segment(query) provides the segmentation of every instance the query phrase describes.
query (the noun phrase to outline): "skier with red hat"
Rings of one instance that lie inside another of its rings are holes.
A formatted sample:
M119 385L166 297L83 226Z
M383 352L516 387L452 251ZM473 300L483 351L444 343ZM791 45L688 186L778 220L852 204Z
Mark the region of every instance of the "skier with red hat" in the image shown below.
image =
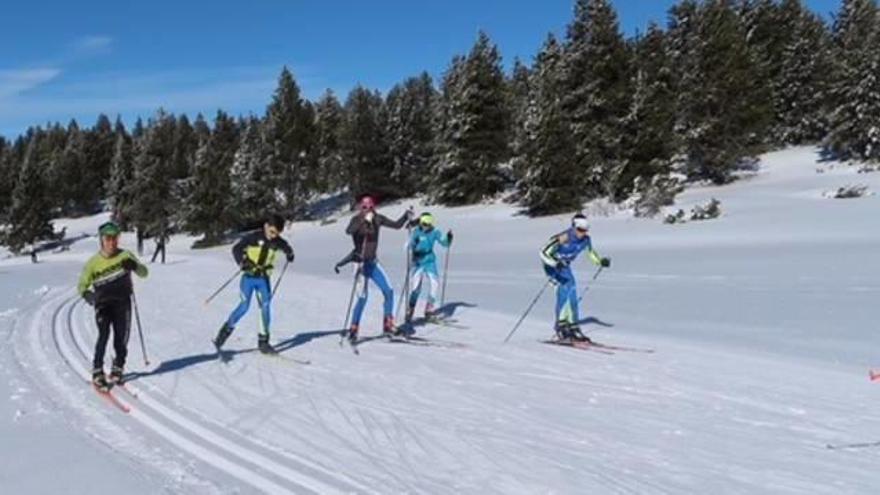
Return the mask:
M397 230L402 229L413 216L413 211L409 208L398 220L393 221L376 211L376 203L373 197L366 195L360 199L357 213L352 219L346 230L346 234L351 235L354 242L353 261L359 263L359 275L356 282L357 301L354 307L348 335L349 341L353 343L357 342L360 321L368 299L368 280L372 280L382 292L384 298L383 315L383 335L393 335L395 328L393 315L394 297L393 290L387 275L378 260L377 254L380 228L384 226Z

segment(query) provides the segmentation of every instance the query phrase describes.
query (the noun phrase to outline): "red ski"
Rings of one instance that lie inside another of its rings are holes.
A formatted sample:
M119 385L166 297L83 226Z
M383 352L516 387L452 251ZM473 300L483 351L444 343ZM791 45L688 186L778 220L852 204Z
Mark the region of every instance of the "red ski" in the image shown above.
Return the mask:
M112 394L110 389L105 390L93 385L92 387L98 395L105 399L109 403L124 413L130 413L131 408L123 403L116 397Z

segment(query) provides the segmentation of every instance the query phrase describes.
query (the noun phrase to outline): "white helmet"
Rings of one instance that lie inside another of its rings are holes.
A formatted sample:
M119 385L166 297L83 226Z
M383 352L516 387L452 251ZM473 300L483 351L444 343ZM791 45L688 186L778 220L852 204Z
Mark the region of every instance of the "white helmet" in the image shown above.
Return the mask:
M585 215L578 213L573 217L572 221L572 225L575 229L585 231L589 230L589 223Z

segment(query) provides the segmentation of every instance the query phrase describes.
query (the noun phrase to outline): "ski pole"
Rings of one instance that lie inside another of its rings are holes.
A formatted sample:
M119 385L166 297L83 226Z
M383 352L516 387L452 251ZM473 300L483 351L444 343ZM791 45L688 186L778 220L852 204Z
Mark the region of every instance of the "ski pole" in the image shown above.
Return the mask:
M578 304L580 304L589 289L589 285L587 285L581 293L578 300ZM591 281L594 281L602 271L605 268L601 266L599 268L591 279Z
M207 305L221 292L237 277L241 271L239 268L232 277L228 280L208 298L205 300L204 304Z
M271 295L273 299L284 276L290 263L289 262L285 262L285 264L273 288Z
M350 297L343 327L340 333L340 340L339 345L342 346L349 329L348 328L351 316L351 312L355 296L358 279L363 273L365 279L364 281L365 287L368 282L366 279L366 275L364 272L364 258L366 250L366 238L363 238L358 261L359 265L354 277Z
M406 274L398 304L397 313L397 319L400 320L400 312L407 301L410 289L411 258L411 250L410 241L412 228L408 223L407 230L407 240L405 244L406 256Z
M538 293L525 312L508 335L505 339L504 343L508 342L508 341L517 330L543 294L546 289L551 283L551 279L548 278L546 282Z
M448 275L448 269L450 256L451 244L446 250L444 265L442 286L440 306L441 308L445 306L447 281Z
M144 360L145 366L149 366L150 364L149 360L148 360L144 337L137 303L135 294L132 291L132 300L138 331L140 343L142 349L142 353Z

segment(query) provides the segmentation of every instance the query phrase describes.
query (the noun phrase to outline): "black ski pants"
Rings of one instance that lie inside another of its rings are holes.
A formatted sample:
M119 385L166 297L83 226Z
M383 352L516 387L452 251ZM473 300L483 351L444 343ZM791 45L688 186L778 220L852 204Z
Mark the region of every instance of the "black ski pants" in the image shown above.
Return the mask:
M112 326L114 354L113 367L124 368L127 355L127 348L131 324L131 304L130 299L104 301L96 306L96 319L98 334L93 363L93 370L103 370L105 352Z

